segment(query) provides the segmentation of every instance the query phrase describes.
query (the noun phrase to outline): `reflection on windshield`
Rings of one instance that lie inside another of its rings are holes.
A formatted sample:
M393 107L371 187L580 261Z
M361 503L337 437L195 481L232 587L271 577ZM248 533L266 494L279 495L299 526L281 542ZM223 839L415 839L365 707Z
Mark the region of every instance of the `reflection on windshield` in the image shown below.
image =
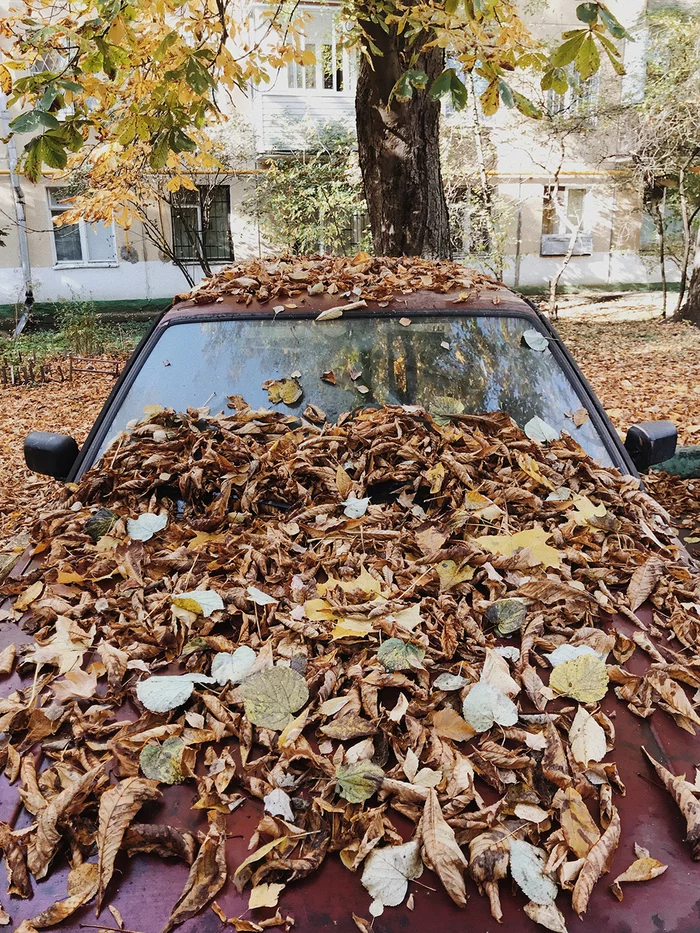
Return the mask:
M533 327L531 319L494 316L433 316L407 318L344 318L321 322L287 319L243 321L228 320L174 324L163 331L121 405L114 413L103 446L131 420L140 418L146 405L158 404L178 410L208 404L212 412L225 410L228 396L241 396L254 408L266 407L300 414L309 402L320 407L331 421L346 411L370 405L399 404L420 405L432 411L480 413L503 409L522 427L537 415L558 431L566 430L596 459L609 466L611 459L590 420L577 429L570 416L583 404L550 351L539 352L522 343L523 332ZM294 406L270 403L263 381L296 376L303 389L303 396Z

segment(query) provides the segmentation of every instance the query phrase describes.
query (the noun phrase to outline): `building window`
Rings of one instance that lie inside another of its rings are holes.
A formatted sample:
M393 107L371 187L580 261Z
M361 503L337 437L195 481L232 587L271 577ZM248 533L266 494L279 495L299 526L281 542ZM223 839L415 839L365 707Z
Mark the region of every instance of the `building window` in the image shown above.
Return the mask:
M71 195L67 188L50 188L48 192L55 254L57 264L66 263L73 265L112 265L117 263L114 223L106 225L100 223L91 225L81 221L56 227L52 221L71 207L66 201Z
M211 262L227 262L234 258L229 219L230 211L230 191L228 185L200 186L195 190L182 188L174 195L171 205L174 256L181 261L197 261L200 256Z
M356 82L356 57L354 52L343 47L341 42L342 34L341 26L336 23L330 12L316 13L306 28L307 37L302 37L301 41L306 63L290 62L287 67L287 85L290 90L306 90L338 93L352 91Z
M542 235L562 235L571 234L577 229L583 233L588 233L586 212L587 190L582 188L570 188L560 186L557 192L555 186L546 186L544 195Z
M547 91L546 104L548 113L552 116L560 116L572 118L587 118L588 125L595 125L597 118L595 113L598 102L600 86L600 77L598 73L585 80L581 79L577 72L572 67L566 68L569 85L563 95L553 90Z
M576 233L573 255L590 255L592 251L592 241L590 217L590 193L588 189L559 186L545 186L543 207L541 249L541 255L567 255L572 235Z

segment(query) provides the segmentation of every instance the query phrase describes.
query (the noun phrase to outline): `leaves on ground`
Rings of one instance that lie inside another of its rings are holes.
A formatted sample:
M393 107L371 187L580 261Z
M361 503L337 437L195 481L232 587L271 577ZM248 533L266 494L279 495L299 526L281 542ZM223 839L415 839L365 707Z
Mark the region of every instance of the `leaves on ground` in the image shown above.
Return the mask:
M423 863L421 859L419 844L415 839L404 844L379 848L375 848L366 859L362 876L362 883L372 897L375 908L372 912L374 916L379 915L384 907L394 907L404 902L408 889L408 882L421 877L423 870Z
M277 666L251 675L241 684L240 693L243 698L246 715L252 724L280 731L293 719L293 715L308 701L309 693L305 680L300 674L290 668Z
M549 686L559 694L570 697L584 703L594 703L603 699L607 692L609 680L605 664L600 659L589 654L584 654L579 657L565 662L554 667L550 676Z

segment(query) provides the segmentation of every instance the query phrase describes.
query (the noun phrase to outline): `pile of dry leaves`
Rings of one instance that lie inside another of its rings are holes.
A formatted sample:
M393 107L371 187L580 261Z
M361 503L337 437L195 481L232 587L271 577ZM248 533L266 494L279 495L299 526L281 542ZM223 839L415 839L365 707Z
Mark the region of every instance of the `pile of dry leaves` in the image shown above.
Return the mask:
M189 293L179 297L192 299L197 303L220 301L226 296L232 296L239 302L248 304L253 300L264 302L293 298L299 295L336 295L342 300L388 302L392 297L423 289L429 289L440 293L492 283L491 279L459 263L447 261L436 262L413 257L391 258L375 257L361 251L353 257L312 256L308 257L286 256L273 261L262 259L234 264L204 280ZM281 312L288 304L278 306Z
M409 881L431 868L455 903L465 905L469 877L501 917L499 882L510 876L527 897L526 914L550 930L567 929L555 899L569 898L581 916L621 837L616 797L625 791L614 760L615 726L598 704L611 690L640 718L660 707L691 734L700 720L685 687L699 689L700 580L682 560L662 512L633 479L600 467L567 436L546 447L528 440L506 415L457 416L438 425L422 410L393 407L357 413L327 425L316 408L301 419L251 408L233 398L231 415L159 411L117 442L60 507L42 517L33 530L43 565L12 585L35 642L0 657L5 671L18 664L27 684L0 702L1 761L35 822L19 833L0 825L13 893L27 898L58 857L71 860L70 896L22 927L23 933L56 923L93 898L107 904L119 850L175 855L191 863L189 877L164 933L213 901L229 875L239 891L250 888L250 908L276 907L287 885L312 873L328 857L339 857L369 892L371 915L405 902ZM210 821L206 837L174 825L139 823L141 805L170 794L178 782L188 782ZM251 794L266 808L241 865L226 865L226 817ZM699 789L650 759L687 819L691 855L700 858ZM667 867L639 848L637 859L614 884L653 878ZM635 611L650 598L654 620L624 635L611 614L636 622ZM390 819L393 810L412 821L416 830L406 842ZM636 650L650 656L645 674L634 674L624 666ZM38 775L31 749L39 742L52 764ZM228 918L238 930L262 930L254 920ZM279 911L267 924L293 922Z

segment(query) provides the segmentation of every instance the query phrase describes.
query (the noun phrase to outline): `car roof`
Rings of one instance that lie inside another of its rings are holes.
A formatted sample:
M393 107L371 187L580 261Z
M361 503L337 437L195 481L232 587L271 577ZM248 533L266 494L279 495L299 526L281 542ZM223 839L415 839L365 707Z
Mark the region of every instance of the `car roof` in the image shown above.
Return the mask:
M240 294L221 294L213 300L196 296L177 301L161 318L161 324L171 324L184 318L229 316L237 313L248 315L269 315L279 313L276 309L283 307L296 315L304 312L317 313L333 308L348 306L363 316L422 311L438 312L442 311L472 313L497 313L518 314L536 319L540 316L533 306L505 286L496 283L484 282L469 288L455 287L443 292L432 289L419 289L406 293L400 293L381 301L370 298L359 298L366 304L357 310L358 296L352 294L343 296L326 294L310 295L304 287L291 295L263 301L249 295L242 288Z

